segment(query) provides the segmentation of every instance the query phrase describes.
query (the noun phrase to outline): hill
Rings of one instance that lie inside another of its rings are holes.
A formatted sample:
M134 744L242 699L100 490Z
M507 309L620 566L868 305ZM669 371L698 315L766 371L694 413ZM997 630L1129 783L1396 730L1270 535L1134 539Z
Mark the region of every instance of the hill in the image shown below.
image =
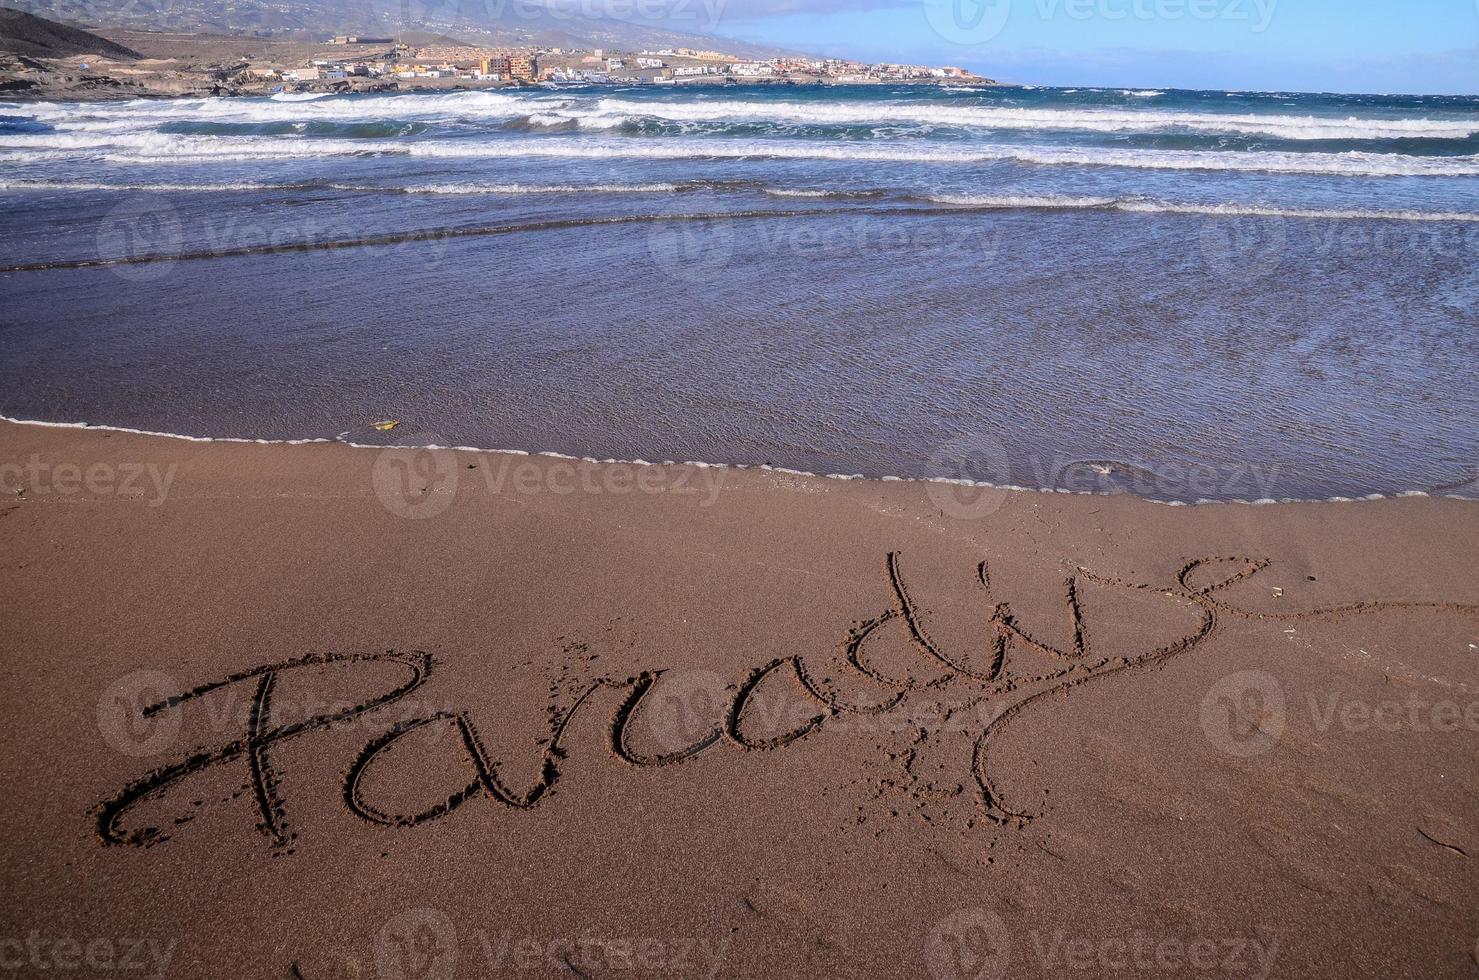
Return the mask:
M0 50L29 58L64 58L81 55L94 55L122 61L140 59L140 55L130 49L92 33L22 11L0 7Z
M446 2L442 0L409 0L381 3L352 0L200 0L19 0L18 5L39 15L118 30L237 35L316 41L338 34L368 34L387 37L423 33L450 35L478 45L559 47L632 51L682 47L721 50L745 57L767 57L785 53L779 49L712 36L696 9L692 21L644 21L636 18L583 16L570 9L543 8L534 3Z

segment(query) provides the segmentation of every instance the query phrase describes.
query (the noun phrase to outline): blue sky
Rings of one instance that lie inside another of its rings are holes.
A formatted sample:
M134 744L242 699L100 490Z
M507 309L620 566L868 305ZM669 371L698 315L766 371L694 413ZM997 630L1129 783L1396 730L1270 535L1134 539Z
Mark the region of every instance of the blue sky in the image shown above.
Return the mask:
M1366 92L1479 94L1479 0L726 0L713 33L817 53L964 66L1002 80L1042 84Z

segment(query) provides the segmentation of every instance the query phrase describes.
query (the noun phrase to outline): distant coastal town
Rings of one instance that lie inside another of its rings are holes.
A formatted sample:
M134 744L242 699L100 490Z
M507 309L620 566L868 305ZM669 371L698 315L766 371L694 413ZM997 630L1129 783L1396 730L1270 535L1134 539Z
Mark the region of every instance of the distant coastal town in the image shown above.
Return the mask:
M331 47L372 49L374 53L316 58L299 67L265 65L248 67L245 73L258 80L298 85L387 79L414 83L456 81L490 84L597 85L669 85L763 83L820 84L935 83L942 84L991 82L962 68L794 57L748 60L719 51L680 47L652 51L622 52L601 49L535 48L510 49L467 46L412 46L389 39L345 35L328 40Z
M652 45L640 50L524 44L515 46L430 34L274 37L99 28L96 33L15 10L0 10L0 98L68 100L466 89L531 86L844 85L903 84L984 85L997 83L960 67L889 63L774 53L769 58L753 49L737 53L692 47Z

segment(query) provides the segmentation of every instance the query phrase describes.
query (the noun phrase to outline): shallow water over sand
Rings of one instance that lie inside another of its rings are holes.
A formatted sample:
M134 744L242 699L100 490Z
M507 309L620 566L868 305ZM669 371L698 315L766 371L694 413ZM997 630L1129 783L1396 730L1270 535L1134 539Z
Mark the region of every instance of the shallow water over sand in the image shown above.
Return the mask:
M1476 493L1479 224L1473 213L1479 109L1472 100L1351 100L1196 93L939 92L916 91L562 92L97 106L3 107L0 266L59 265L0 276L0 411L9 416L105 423L192 434L279 438L340 435L629 458L766 463L828 473L951 477L1030 486L1131 491L1160 499L1286 499L1412 491ZM163 260L83 269L76 264L119 256ZM375 437L366 424L390 416L404 425Z

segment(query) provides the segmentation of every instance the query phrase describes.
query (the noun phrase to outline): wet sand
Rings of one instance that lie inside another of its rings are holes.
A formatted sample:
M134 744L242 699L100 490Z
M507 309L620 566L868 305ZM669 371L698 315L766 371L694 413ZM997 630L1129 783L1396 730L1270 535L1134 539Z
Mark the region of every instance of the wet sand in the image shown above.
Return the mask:
M137 975L299 977L905 975L928 977L1473 975L1479 933L1479 766L1479 506L1439 497L1298 505L1168 507L1131 498L964 489L923 483L830 480L762 470L606 465L544 457L207 442L0 423L8 728L0 762L6 902L0 956L16 974L101 972L137 961Z

